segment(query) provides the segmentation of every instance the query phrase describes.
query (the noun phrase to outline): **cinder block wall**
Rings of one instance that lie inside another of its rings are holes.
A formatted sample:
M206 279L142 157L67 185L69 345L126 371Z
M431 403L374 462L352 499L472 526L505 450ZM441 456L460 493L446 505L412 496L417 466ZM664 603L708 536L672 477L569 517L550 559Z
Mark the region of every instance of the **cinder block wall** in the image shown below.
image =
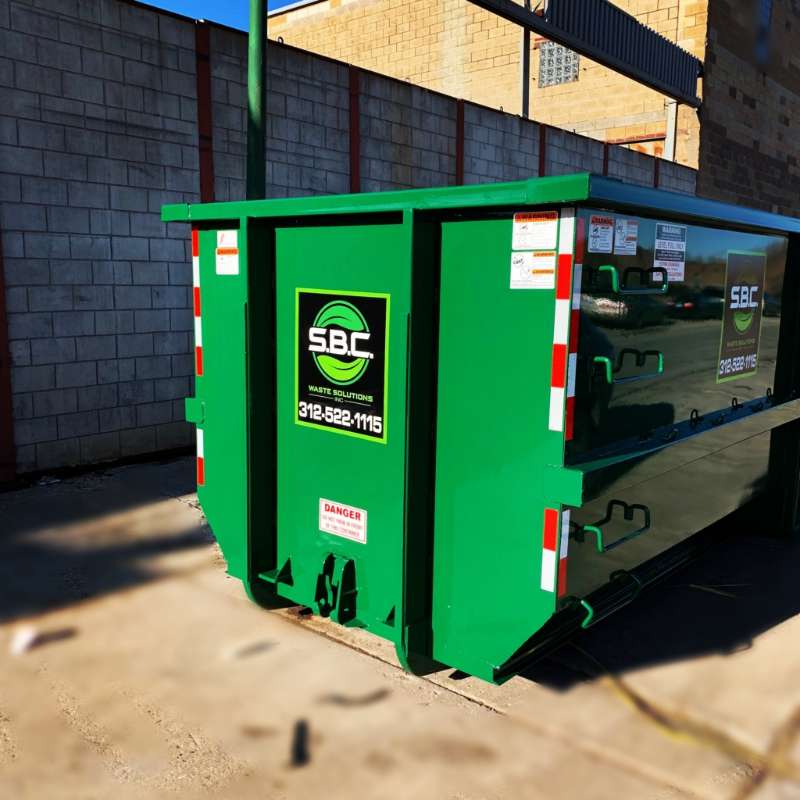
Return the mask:
M351 154L350 127L351 73L356 71L358 122L357 154L360 192L451 185L457 182L458 101L454 98L290 47L271 42L268 63L268 143L267 192L271 198L349 191ZM608 152L608 176L634 184L660 187L687 194L695 194L696 172L686 167L546 125L544 158L540 160L541 124L476 104L464 103L463 183L477 183L588 171L604 172L604 151ZM246 74L246 38L235 32L215 28L211 37L215 188L218 201L244 198L245 113L243 108Z
M193 431L183 420L183 399L193 387L188 230L180 225L163 226L158 217L162 204L199 201L200 179L195 22L121 0L0 0L0 238L4 259L17 468L20 473L102 461L191 444ZM268 85L268 194L273 197L348 192L352 181L351 103L357 102L358 161L361 191L455 184L457 177L458 105L456 99L365 71L355 76L347 65L278 44L270 46ZM543 138L538 124L468 103L464 106L463 181L472 182L515 179L537 175L604 169L604 147L600 143L548 127ZM244 196L246 36L212 25L210 39L213 187L217 200L240 199ZM656 175L654 158L613 147L608 150L609 175L652 186ZM660 186L694 194L695 172L661 161Z
M0 230L4 255L12 371L14 430L19 472L111 459L190 444L192 431L183 420L182 398L190 392L192 383L190 289L186 229L161 224L158 213L165 202L197 201L198 171L193 23L114 0L0 0Z

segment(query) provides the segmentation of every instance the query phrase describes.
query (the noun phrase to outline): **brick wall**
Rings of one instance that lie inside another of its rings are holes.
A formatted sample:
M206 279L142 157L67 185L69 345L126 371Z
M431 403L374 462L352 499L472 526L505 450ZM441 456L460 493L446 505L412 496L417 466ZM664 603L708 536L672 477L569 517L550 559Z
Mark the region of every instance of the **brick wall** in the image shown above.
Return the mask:
M195 22L118 0L0 0L0 233L4 252L17 468L21 472L96 462L190 444L193 430L183 420L183 398L192 392L190 268L186 227L162 224L158 218L162 204L199 201L199 179ZM362 191L455 184L459 107L456 99L371 73L289 47L273 45L268 56L268 195L273 197L349 191L352 159L357 156ZM538 124L467 102L463 115L463 180L470 183L523 178L585 170L603 171L605 153L602 143L549 127L543 137ZM217 200L240 199L244 194L246 37L212 25L210 39L213 184ZM609 175L653 186L656 160L612 146L607 151ZM695 172L661 161L660 185L693 194ZM354 76L357 80L359 149L351 151L350 123Z
M705 196L795 215L800 195L800 153L798 149L796 127L800 117L800 55L796 44L800 41L800 5L793 0L773 0L768 58L762 64L757 57L755 5L718 0L713 6L709 22L710 38L705 80L706 104L702 111L701 157L703 165L697 191Z
M165 226L158 220L162 203L197 200L197 158L193 23L112 0L0 0L0 230L3 240L12 376L14 430L19 471L90 462L185 445L192 441L180 401L191 390L189 283L185 229Z
M269 36L283 39L287 43L514 114L520 113L520 28L463 0L325 0L286 12L274 11L269 20ZM666 132L665 97L582 57L578 82L539 88L540 43L532 36L530 103L531 116L542 122L608 141L645 137L662 137L630 147L661 156ZM618 0L614 4L699 57L704 58L708 0ZM678 162L697 167L699 129L695 113L685 109L680 112L676 150Z

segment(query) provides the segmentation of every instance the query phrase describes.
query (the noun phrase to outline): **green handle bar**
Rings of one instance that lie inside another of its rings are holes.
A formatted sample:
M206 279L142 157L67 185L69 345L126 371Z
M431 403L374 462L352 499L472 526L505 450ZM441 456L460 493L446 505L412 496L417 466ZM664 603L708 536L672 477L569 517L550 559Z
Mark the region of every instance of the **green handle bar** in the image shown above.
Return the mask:
M614 293L624 296L642 295L667 294L669 289L668 274L664 268L654 268L646 270L641 268L633 267L626 269L621 282L618 269L615 265L603 265L598 268L598 273L610 273L612 289ZM651 288L645 285L645 276L650 275L654 276L659 273L663 278L658 288ZM640 275L640 285L636 288L629 288L627 284L627 277L629 273L635 273Z
M647 506L640 504L629 504L619 500L612 500L608 503L605 517L592 525L586 525L579 528L579 536L583 537L586 533L594 534L596 550L600 554L604 554L642 535L651 529L651 512ZM603 527L611 521L615 507L623 510L624 520L632 521L636 511L642 512L644 519L644 523L641 527L609 544L606 544Z
M619 352L616 366L609 357L601 356L595 356L592 363L602 365L605 379L609 385L631 382L661 376L664 372L664 357L662 352L654 350L642 351L631 348L625 348ZM635 356L637 366L642 367L646 364L648 358L657 357L657 371L639 375L615 379L614 374L620 372L623 366L625 357L630 354Z

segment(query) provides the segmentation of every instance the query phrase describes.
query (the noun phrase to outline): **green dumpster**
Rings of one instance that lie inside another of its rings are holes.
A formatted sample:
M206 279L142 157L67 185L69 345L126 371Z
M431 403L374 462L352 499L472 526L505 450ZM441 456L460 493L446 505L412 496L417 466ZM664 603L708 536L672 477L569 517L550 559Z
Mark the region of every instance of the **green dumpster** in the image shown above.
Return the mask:
M798 252L800 221L581 174L492 185L354 195L165 207L163 219L192 224L197 394L187 401L187 419L198 426L198 496L232 573L264 607L298 603L343 625L362 628L393 642L405 668L419 673L447 666L500 683L578 630L596 623L685 562L700 546L724 546L724 533L744 524L768 535L787 535L797 526L800 450Z

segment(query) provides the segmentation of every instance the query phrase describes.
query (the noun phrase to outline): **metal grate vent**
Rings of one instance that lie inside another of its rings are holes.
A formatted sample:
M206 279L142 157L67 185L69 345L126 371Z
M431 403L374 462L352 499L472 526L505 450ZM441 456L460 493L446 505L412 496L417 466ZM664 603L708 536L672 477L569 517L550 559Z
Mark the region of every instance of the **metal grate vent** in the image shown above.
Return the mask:
M635 18L604 0L549 0L545 17L548 23L586 43L589 47L606 54L621 64L628 64L666 86L672 86L685 96L694 96L699 69L698 60L655 31L643 25Z

